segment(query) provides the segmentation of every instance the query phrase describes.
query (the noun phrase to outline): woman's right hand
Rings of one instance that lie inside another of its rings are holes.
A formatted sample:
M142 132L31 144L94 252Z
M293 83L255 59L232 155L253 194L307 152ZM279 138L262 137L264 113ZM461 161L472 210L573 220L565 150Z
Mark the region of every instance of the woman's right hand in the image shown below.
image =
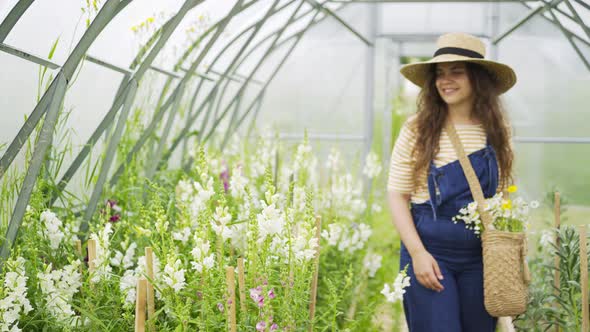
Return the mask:
M427 250L423 250L412 256L412 262L414 273L419 283L425 287L433 290L439 292L445 289L439 281L443 279L443 277L437 262L431 254Z

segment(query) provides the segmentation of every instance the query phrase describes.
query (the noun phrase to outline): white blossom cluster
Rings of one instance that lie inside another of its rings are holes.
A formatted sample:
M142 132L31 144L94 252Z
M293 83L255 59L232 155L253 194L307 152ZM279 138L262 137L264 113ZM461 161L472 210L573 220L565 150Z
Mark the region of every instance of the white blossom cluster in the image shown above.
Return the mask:
M210 269L214 267L215 261L215 255L212 253L210 253L210 246L209 241L205 241L195 235L195 243L194 247L191 252L193 257L194 261L191 262L193 269L200 273L201 273Z
M331 175L332 174L336 173L340 171L341 165L341 157L340 153L337 149L333 148L332 148L325 164L325 167L329 170Z
M363 170L363 174L364 174L370 179L372 179L376 177L380 174L382 170L382 166L379 159L378 155L372 151L366 156L365 164Z
M191 213L192 218L196 219L201 212L205 209L210 198L214 195L213 178L203 173L200 178L208 179L204 187L200 182L196 181L182 180L177 184L176 191L176 196L179 201L188 205Z
M73 296L78 292L82 284L81 279L81 273L79 272L80 262L81 261L77 260L66 266L63 269L53 270L51 263L47 266L44 272L39 272L37 276L39 280L41 292L45 296L46 302L45 307L50 314L60 322L73 325L77 323L79 317L76 317L71 305Z
M333 246L337 246L338 250L343 252L346 251L353 253L358 250L362 249L372 233L371 228L365 223L353 224L352 228L339 223L333 223L328 225L328 229L322 231L321 236L328 241L328 245Z
M394 282L391 286L388 283L384 284L384 287L381 292L386 298L387 302L395 303L402 300L405 293L405 288L410 287L410 277L407 276L407 270L405 269L398 274Z
M277 207L278 202L280 197L279 194L272 195L268 190L265 194L267 201L261 200L262 210L257 216L259 235L258 241L261 243L265 241L268 236L278 235L282 234L286 222L284 213Z
M246 188L249 182L248 178L244 176L243 171L243 167L239 165L234 167L232 171L230 181L229 180L230 186L230 192L233 197L238 198L244 197L246 194Z
M187 243L189 239L191 232L191 231L190 227L185 227L178 232L172 232L172 238L183 243Z
M180 259L176 259L173 263L168 262L164 268L164 272L162 278L164 283L174 290L175 292L179 292L181 290L186 286L185 277L185 269L182 268L182 264Z
M324 198L324 208L332 209L338 216L345 218L351 221L355 220L366 208L366 204L362 197L362 187L360 183L354 184L353 178L351 174L346 174L345 176L333 177L333 181L329 190Z
M521 196L514 199L503 199L503 192L499 192L492 197L485 200L484 211L488 211L492 219L492 223L491 228L508 231L516 226L525 230L528 228L528 220L530 212L530 208L538 208L539 204L537 201L525 202ZM484 226L477 208L478 206L477 202L472 202L460 210L458 215L452 218L454 222L463 221L468 229L472 229L476 234L480 234L483 230Z
M54 250L58 249L59 246L65 236L61 229L63 225L62 221L52 212L50 210L46 210L40 214L40 219L42 226L43 237L49 241L50 247Z
M96 258L94 259L95 269L94 273L91 279L91 282L96 283L103 279L109 279L112 271L110 264L110 236L113 232L111 223L106 223L104 227L98 234L94 233L90 234L90 239L96 240Z
M363 264L365 269L367 270L369 277L374 277L377 271L381 266L382 256L374 253L369 253L364 257Z
M266 168L274 163L276 153L278 148L277 145L268 139L264 139L259 142L257 150L250 158L250 174L253 179L255 179L265 174Z
M115 256L111 258L110 262L111 266L120 267L127 269L131 268L134 264L135 251L137 248L137 244L133 241L126 249L124 255L120 250L115 250Z
M18 326L18 320L22 314L27 314L33 309L27 297L27 279L24 266L25 260L21 257L6 262L7 271L4 277L4 281L0 290L0 331L22 331Z

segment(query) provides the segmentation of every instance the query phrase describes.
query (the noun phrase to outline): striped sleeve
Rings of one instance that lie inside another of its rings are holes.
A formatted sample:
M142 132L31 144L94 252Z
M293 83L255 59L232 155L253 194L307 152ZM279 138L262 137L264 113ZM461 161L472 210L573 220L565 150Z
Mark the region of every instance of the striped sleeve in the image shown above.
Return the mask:
M416 140L416 136L409 123L410 118L402 127L394 146L391 157L389 174L388 179L388 191L394 191L400 193L411 194L413 191L414 182L412 178L413 161L412 152Z

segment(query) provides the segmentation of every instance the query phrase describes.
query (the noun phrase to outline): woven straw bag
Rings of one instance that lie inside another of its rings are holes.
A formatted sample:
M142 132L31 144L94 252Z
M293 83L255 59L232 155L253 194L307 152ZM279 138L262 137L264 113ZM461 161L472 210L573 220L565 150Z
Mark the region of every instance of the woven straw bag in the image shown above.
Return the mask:
M484 291L484 301L485 307L489 314L495 317L514 316L525 313L528 301L528 285L530 281L530 276L526 260L527 248L526 234L522 232L510 232L491 229L492 221L490 214L483 210L485 201L481 186L452 123L447 122L446 129L469 184L473 196L477 203L479 212L485 229L482 234Z

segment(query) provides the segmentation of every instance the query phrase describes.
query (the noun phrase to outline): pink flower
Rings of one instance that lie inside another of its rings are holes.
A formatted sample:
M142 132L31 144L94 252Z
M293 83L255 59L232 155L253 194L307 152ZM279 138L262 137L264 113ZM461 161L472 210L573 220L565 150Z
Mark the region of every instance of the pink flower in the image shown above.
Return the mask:
M221 313L222 312L224 311L224 307L222 303L221 302L217 304L217 307Z
M268 298L270 299L274 299L276 296L274 292L274 288L272 289L268 292Z
M256 330L259 331L264 331L266 328L266 323L265 321L261 321L256 324Z
M250 289L250 297L251 297L253 301L257 303L258 307L262 308L264 305L264 297L262 294L262 288L263 287L259 286L258 287Z
M270 328L270 331L273 331L278 330L278 325L275 323L273 323Z

